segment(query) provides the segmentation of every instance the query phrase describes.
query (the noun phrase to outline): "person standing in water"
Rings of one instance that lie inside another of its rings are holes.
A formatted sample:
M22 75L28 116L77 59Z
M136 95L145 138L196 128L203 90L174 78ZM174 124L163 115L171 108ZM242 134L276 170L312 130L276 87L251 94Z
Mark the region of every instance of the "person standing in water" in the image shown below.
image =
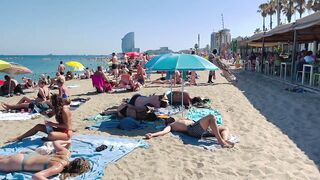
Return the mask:
M116 79L118 76L118 59L115 53L112 53L112 60L111 58L112 64L112 73Z
M60 63L58 67L58 72L62 75L64 75L65 69L66 69L64 63L63 65L63 61L60 61Z

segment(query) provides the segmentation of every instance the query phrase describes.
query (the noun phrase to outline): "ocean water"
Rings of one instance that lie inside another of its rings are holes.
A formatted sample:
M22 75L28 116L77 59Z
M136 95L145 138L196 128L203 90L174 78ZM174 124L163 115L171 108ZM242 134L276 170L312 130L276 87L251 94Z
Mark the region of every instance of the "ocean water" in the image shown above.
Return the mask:
M24 66L28 68L34 72L32 74L16 75L14 76L17 80L21 82L21 78L23 77L27 77L31 78L35 80L38 79L41 74L46 74L50 76L51 77L55 76L55 74L57 71L60 61L66 62L72 60L81 62L85 67L88 67L95 70L99 65L103 66L106 70L108 68L106 60L107 56L97 56L89 55L91 56L61 55L49 55L45 56L23 55L19 56L9 55L11 56L4 55L0 55L0 59L9 62L14 62ZM5 74L0 72L0 79L4 79ZM68 70L72 71L74 69L73 68L66 66ZM76 74L80 73L81 75L81 72L75 72Z

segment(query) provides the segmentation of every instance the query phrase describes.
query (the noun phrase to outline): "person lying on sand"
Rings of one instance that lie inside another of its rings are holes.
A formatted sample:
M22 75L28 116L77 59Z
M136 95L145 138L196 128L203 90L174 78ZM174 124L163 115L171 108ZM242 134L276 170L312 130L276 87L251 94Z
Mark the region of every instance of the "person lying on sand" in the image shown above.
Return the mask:
M45 124L38 124L24 134L14 138L9 139L6 143L10 142L19 141L27 137L33 136L35 134L40 131L48 134L47 138L43 139L52 141L57 140L68 140L70 139L72 135L71 118L71 113L68 105L70 104L70 100L62 98L55 94L51 96L51 102L53 109L53 111L47 115L50 116L55 115L55 118L58 123L53 122L49 121L45 121Z
M69 177L73 177L81 174L87 172L90 168L90 162L83 158L77 158L72 161L69 161L71 154L69 150L65 146L69 147L70 142L66 141L54 141L53 145L55 149L55 154L51 155L41 155L36 152L32 151L22 152L16 154L8 155L0 155L0 172L15 172L20 171L35 172L32 177L32 179L47 179L52 176L58 174L62 172L63 173L61 177L64 179Z
M234 146L234 144L233 143L228 141L229 133L229 129L223 126L217 126L216 120L214 116L213 115L209 115L205 117L204 117L198 121L194 122L191 120L186 119L176 120L173 118L169 118L166 123L167 126L161 131L154 133L147 133L145 136L146 139L150 139L154 137L161 136L162 136L170 132L180 132L188 134L188 135L196 138L200 138L207 132L209 132L217 138L219 144L224 148L230 148ZM208 130L209 126L211 129L211 131Z

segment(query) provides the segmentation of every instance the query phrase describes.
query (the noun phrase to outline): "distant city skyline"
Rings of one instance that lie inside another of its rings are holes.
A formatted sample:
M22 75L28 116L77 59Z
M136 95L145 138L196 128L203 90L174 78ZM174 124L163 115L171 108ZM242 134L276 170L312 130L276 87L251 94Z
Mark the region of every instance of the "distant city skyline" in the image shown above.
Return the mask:
M139 0L134 1L126 0L113 1L95 0L88 1L84 0L70 1L57 0L53 1L39 0L17 1L19 0L0 0L0 9L3 15L0 18L1 25L0 32L0 54L10 54L23 55L34 54L38 55L55 54L109 54L113 52L122 52L121 47L121 39L128 32L135 32L135 46L140 48L142 52L149 49L158 49L161 47L168 47L174 51L192 48L197 41L198 34L201 34L201 49L210 43L210 37L213 30L217 31L222 28L221 17L222 12L224 16L225 27L231 30L232 37L252 35L256 28L261 28L262 24L262 19L259 13L257 13L258 5L266 1L262 0L252 1L237 1L233 0L217 1L207 0L186 2L182 0L143 1Z

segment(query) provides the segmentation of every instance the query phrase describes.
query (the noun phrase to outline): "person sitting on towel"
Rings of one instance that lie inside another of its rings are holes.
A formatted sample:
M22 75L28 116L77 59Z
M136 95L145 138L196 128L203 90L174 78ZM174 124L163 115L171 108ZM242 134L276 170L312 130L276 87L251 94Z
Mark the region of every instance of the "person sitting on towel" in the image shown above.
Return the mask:
M55 140L67 140L71 139L72 133L72 122L70 108L69 110L70 100L68 99L62 98L60 97L56 94L55 94L51 96L51 103L53 111L47 114L49 117L55 115L56 122L47 121L46 120L44 124L38 124L36 125L31 129L22 135L19 136L14 138L9 139L6 143L11 142L19 141L27 137L33 136L35 134L41 131L42 132L47 133L48 135L44 140L54 141Z
M20 171L25 172L34 172L31 179L47 179L52 176L62 173L60 177L64 179L70 177L74 177L90 170L91 166L89 161L83 158L77 158L71 161L69 160L71 155L70 151L66 147L70 147L70 142L62 141L54 141L53 144L56 153L49 155L41 155L34 151L19 152L19 153L8 155L0 155L0 172L16 172Z
M202 138L204 134L208 132L215 136L216 137L219 144L224 148L230 148L234 146L234 143L228 141L229 135L229 131L227 127L217 125L215 117L213 115L209 115L205 117L196 122L186 119L174 120L176 119L172 118L167 119L166 124L167 126L161 131L153 133L147 133L145 136L146 139L150 139L154 137L161 136L162 136L170 132L181 132L193 137L198 138ZM209 130L209 126L211 130L210 132Z

